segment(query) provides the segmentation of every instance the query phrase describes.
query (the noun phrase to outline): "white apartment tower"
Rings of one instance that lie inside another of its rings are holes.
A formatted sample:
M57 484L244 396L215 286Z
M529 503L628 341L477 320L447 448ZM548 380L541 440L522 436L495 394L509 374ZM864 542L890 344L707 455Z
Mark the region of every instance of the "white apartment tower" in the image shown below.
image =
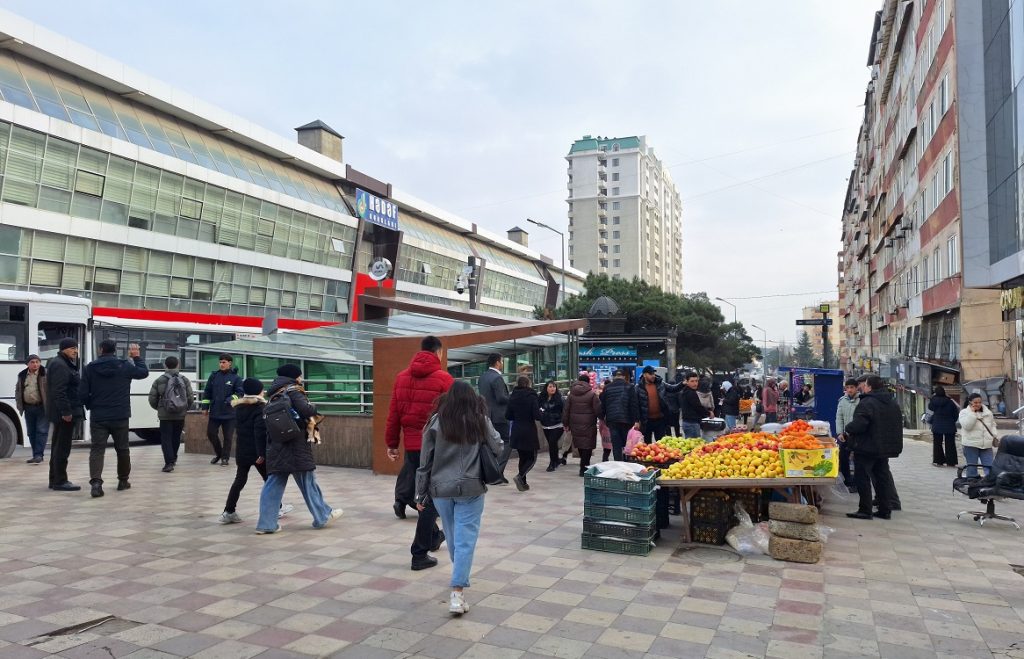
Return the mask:
M645 135L613 138L587 136L573 143L568 156L568 184L569 250L570 264L578 270L628 279L636 277L669 293L682 294L682 270L681 199L670 174L648 145Z

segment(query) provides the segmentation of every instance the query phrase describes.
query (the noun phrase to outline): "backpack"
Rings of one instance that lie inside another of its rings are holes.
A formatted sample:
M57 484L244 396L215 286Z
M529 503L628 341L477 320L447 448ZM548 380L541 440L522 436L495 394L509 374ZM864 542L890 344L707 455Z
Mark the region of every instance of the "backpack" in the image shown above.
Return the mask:
M188 408L188 393L185 381L180 374L176 374L167 377L167 380L164 393L160 401L160 408L169 414L175 415L184 414Z
M285 387L272 394L262 412L268 439L284 443L301 437L303 433L297 423L298 415L293 407L288 393L293 387Z

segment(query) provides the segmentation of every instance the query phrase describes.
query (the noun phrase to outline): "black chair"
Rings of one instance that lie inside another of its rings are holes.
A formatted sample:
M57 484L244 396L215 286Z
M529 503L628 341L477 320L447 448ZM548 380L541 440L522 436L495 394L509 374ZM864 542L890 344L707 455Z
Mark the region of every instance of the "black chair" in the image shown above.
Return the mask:
M963 471L968 467L983 469L983 465L966 465L958 467L957 476L953 483L954 490L986 504L986 511L962 511L956 516L970 515L983 526L985 520L996 519L1011 522L1018 531L1022 529L1014 518L995 514L995 501L1009 499L1024 500L1024 436L1012 435L1001 438L992 466L984 477L971 478L963 477Z

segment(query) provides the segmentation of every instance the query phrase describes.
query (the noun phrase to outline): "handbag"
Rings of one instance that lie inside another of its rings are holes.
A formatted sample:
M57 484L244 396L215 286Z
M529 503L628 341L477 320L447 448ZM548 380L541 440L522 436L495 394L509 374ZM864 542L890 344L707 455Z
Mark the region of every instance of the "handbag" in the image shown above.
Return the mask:
M921 421L927 425L931 425L934 414L934 412L928 409L921 417Z
M999 439L983 421L979 420L981 424L986 430L993 439L993 447L998 449L999 443Z
M497 458L492 452L485 438L481 438L479 449L481 476L481 480L488 485L497 485L502 483L505 479L499 466Z

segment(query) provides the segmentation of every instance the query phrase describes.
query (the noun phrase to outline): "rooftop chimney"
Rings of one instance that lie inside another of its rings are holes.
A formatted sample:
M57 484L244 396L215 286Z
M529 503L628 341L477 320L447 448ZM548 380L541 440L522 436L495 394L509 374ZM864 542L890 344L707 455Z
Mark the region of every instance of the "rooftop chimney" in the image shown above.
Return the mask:
M296 128L298 143L342 164L342 146L344 137L320 120L316 120L305 125Z
M528 232L522 229L517 226L507 231L507 236L509 240L518 244L524 247L528 247Z

